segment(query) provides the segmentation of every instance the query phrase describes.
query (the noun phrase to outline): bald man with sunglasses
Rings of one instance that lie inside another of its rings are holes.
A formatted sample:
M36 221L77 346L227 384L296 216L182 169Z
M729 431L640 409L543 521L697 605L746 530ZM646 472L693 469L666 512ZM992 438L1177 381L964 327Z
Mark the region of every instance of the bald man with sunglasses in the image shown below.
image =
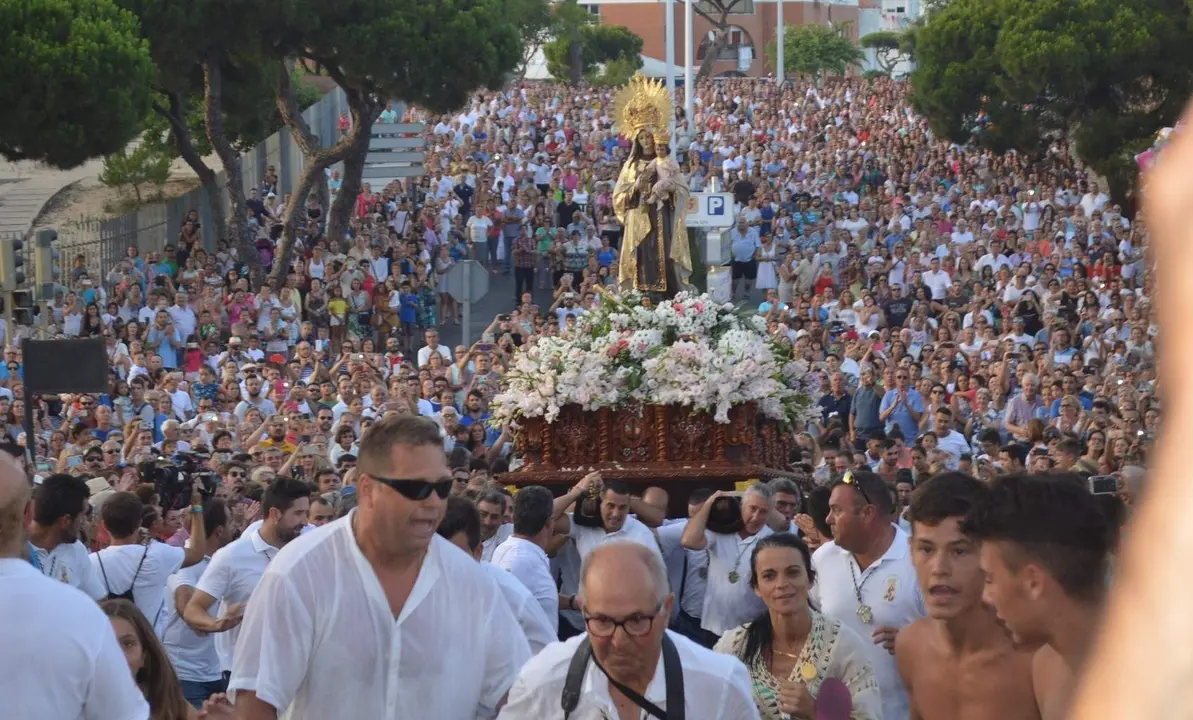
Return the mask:
M522 665L530 658L530 647L497 582L467 555L436 533L454 482L446 463L438 424L424 417L392 414L373 425L362 438L357 466L359 505L345 517L304 536L284 548L265 573L246 612L229 687L235 698L238 716L245 720L273 719L288 711L290 717L398 717L416 707L420 718L492 717L497 714Z

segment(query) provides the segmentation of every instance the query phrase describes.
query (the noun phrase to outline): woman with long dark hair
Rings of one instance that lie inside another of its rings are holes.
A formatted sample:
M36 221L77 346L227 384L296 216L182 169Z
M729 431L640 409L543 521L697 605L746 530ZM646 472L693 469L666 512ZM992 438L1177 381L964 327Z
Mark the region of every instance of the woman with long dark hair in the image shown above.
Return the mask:
M792 533L777 533L759 541L752 551L750 585L766 606L766 611L750 622L727 632L715 646L715 651L737 656L749 669L753 683L754 699L763 720L814 719L815 699L824 680L834 678L842 682L852 694L854 720L880 720L882 715L880 691L871 664L866 661L865 641L839 621L825 616L811 607L808 594L815 578L807 545Z
M136 683L143 693L150 706L150 720L233 719L236 713L222 695L213 696L205 704L200 715L184 698L179 680L164 649L146 618L131 601L124 599L107 599L98 603L109 619Z

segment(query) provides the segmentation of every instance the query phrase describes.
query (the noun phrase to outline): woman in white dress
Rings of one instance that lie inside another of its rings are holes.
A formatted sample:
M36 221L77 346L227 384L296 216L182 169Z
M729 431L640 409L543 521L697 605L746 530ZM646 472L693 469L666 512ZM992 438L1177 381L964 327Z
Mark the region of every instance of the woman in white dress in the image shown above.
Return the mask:
M716 643L715 650L738 657L750 671L756 705L763 720L811 719L816 717L815 699L823 682L830 677L841 681L852 695L852 720L882 720L880 693L872 666L865 658L865 640L841 623L814 610L809 606L808 593L814 581L810 552L804 541L785 531L758 541L752 553L751 586L766 605L766 611L753 621L728 632Z
M758 267L756 279L756 288L760 290L777 289L779 284L777 268L777 247L770 234L761 237L761 246L758 257Z

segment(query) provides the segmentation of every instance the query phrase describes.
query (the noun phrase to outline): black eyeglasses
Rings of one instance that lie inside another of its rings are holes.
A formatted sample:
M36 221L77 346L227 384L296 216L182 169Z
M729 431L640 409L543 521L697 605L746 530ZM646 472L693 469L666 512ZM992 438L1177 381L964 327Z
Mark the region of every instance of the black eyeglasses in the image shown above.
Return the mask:
M860 483L855 477L851 471L846 471L842 479L842 482L855 488L861 495L866 505L875 505L873 503Z
M647 635L650 631L654 621L663 608L661 602L651 614L636 614L620 621L605 617L584 615L584 620L587 630L594 636L604 638L612 637L619 626L629 637L641 637Z
M396 479L380 477L372 474L368 474L372 479L391 488L408 499L414 501L421 501L430 497L433 491L441 499L447 498L451 492L454 481L450 477L432 483L422 479Z

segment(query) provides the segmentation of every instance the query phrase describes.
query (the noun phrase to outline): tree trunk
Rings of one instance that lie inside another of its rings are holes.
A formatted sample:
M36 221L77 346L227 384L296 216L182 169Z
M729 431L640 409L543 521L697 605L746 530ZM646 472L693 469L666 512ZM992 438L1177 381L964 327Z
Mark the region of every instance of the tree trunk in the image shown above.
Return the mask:
M319 149L317 140L299 110L291 82L289 63L279 63L276 103L281 116L303 153L307 163L292 193L292 202L287 206L281 238L277 246L271 277L279 288L287 273L297 234L297 223L304 214L307 198L327 169L336 163L342 161L363 142L366 149L372 125L381 108L381 103L345 86L338 77L332 76L345 91L352 121L348 134L326 149ZM344 194L348 188L342 186L339 194Z
M713 41L707 50L696 75L697 80L705 79L711 75L714 65L720 54L728 45L728 23L727 14L722 14L718 21L713 21L715 27L713 28L714 36Z
M195 149L189 126L187 124L180 94L171 91L168 95L170 105L168 110L155 103L153 109L170 123L175 146L182 158L197 176L206 192L210 214L211 231L217 240L227 238L223 206L220 200L220 192L215 171L208 167Z
M333 250L344 245L346 235L355 207L356 200L362 189L362 177L371 137L372 119L366 119L367 124L350 153L344 160L341 187L328 215L327 236ZM365 118L371 118L376 116L366 113Z
M264 281L265 270L247 222L247 203L243 185L241 158L224 135L222 124L222 79L221 58L218 52L212 51L203 63L204 83L205 124L209 140L224 168L230 208L227 224L228 237L237 247L239 257L247 264L254 289Z
M572 33L572 37L569 43L569 51L568 56L569 60L570 82L573 87L579 85L583 79L583 52L579 27L576 27Z

